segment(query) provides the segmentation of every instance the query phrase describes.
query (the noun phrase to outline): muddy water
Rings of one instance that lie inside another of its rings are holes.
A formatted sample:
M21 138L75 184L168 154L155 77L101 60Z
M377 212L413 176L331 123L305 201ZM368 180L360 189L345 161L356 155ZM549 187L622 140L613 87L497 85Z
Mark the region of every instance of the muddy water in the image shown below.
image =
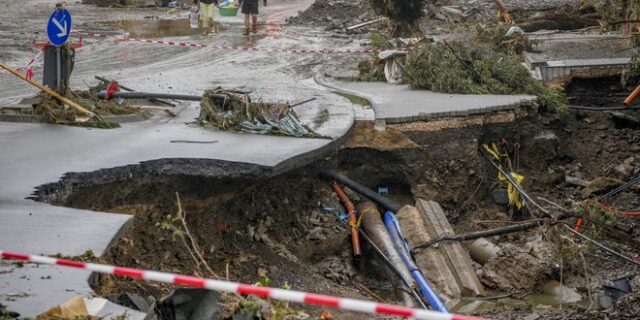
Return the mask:
M358 105L360 105L366 107L371 107L371 105L370 101L365 98L350 94L341 92L339 91L331 91L334 93L347 99L352 103Z
M99 24L115 29L120 29L129 33L131 37L160 38L167 37L190 36L202 34L203 30L198 28L194 29L190 27L189 19L161 19L159 20L125 20L100 22ZM223 28L221 23L215 22L216 29L220 31Z

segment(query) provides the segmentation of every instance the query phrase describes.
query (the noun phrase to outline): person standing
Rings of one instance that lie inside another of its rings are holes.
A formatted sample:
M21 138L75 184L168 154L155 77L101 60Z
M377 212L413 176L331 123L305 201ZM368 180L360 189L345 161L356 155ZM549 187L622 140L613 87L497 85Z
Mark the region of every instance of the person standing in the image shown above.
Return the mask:
M199 14L201 26L204 30L203 34L213 33L217 31L216 30L213 17L214 13L214 7L218 6L218 0L194 0L194 3L199 1Z
M241 11L244 15L244 23L245 27L244 30L243 35L249 35L250 18L252 23L252 31L255 35L257 32L257 16L259 12L258 8L259 4L259 0L241 0L241 5L242 11ZM267 0L263 0L264 6L267 6Z

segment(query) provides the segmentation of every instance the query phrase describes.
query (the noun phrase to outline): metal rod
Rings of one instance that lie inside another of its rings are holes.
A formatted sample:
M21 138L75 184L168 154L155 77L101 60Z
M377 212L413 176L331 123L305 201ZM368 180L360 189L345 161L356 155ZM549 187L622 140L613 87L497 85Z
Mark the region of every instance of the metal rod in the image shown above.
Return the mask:
M352 180L346 176L332 170L326 170L321 173L321 176L335 180L340 183L359 193L365 197L377 203L385 209L394 212L398 212L402 207L389 199L377 193L363 185L357 182Z
M316 100L317 98L313 97L315 98L311 98L300 102L295 103L291 105L290 106L290 107L294 107L299 106L303 104L305 104L312 101Z
M188 95L174 94L158 93L136 92L115 92L110 98L137 99L151 99L149 98L167 99L184 100L191 101L200 101L204 98L202 96ZM102 99L107 98L107 94L105 90L103 90L98 93L98 97ZM210 97L222 99L228 98L224 95L218 94L210 95Z
M60 47L56 47L56 91L60 93L62 93L61 74L61 51Z
M147 100L173 107L177 106L175 104L170 102L154 98L152 98ZM118 87L126 91L133 92L137 91L133 89L125 86L119 83L118 82ZM94 77L94 78L103 82L108 83L112 82L112 80L107 79L103 77L97 76Z

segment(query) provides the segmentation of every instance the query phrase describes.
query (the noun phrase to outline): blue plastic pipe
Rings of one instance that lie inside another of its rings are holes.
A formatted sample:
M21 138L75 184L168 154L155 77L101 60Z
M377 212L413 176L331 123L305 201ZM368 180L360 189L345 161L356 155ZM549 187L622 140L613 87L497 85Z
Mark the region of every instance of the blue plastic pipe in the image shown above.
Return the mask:
M403 238L400 226L393 212L387 211L384 216L384 223L395 248L399 253L404 263L410 271L412 276L418 285L423 296L435 311L444 312L448 312L444 304L428 283L422 272L417 266L410 255L410 251L406 240Z

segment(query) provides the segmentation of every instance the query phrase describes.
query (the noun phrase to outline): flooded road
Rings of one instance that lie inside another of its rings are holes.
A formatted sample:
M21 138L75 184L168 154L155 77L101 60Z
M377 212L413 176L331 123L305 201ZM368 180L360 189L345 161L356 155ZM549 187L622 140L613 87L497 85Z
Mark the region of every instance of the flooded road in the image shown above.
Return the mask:
M201 94L204 90L219 86L251 88L258 95L267 100L300 100L316 94L319 88L311 78L321 64L348 64L362 58L362 54L332 55L291 53L285 50L359 49L361 45L358 40L336 39L329 34L318 30L283 25L286 18L305 8L311 1L271 1L268 7L261 7L258 35L242 36L242 17L214 17L222 31L209 36L200 36L200 30L189 28L187 9L181 9L174 13L166 8L128 9L111 9L73 3L68 6L74 17L74 32L70 41L76 43L81 35L85 45L76 52L77 58L71 82L72 89L83 89L96 83L94 76L103 76L121 81L137 90L156 91L187 94ZM9 8L10 17L0 26L3 48L0 52L0 59L15 67L25 66L39 51L32 46L33 41L43 42L45 38L41 31L51 11L49 1L35 0L19 5L4 0L0 3ZM33 95L38 91L9 74L0 73L0 104L5 106L17 103L23 98ZM218 48L203 48L125 40L134 38L184 42L200 46L214 46ZM33 65L36 81L42 78L42 61L38 58ZM328 92L321 94L334 99L343 99ZM86 33L97 33L108 37L91 36ZM225 49L219 47L234 47Z

